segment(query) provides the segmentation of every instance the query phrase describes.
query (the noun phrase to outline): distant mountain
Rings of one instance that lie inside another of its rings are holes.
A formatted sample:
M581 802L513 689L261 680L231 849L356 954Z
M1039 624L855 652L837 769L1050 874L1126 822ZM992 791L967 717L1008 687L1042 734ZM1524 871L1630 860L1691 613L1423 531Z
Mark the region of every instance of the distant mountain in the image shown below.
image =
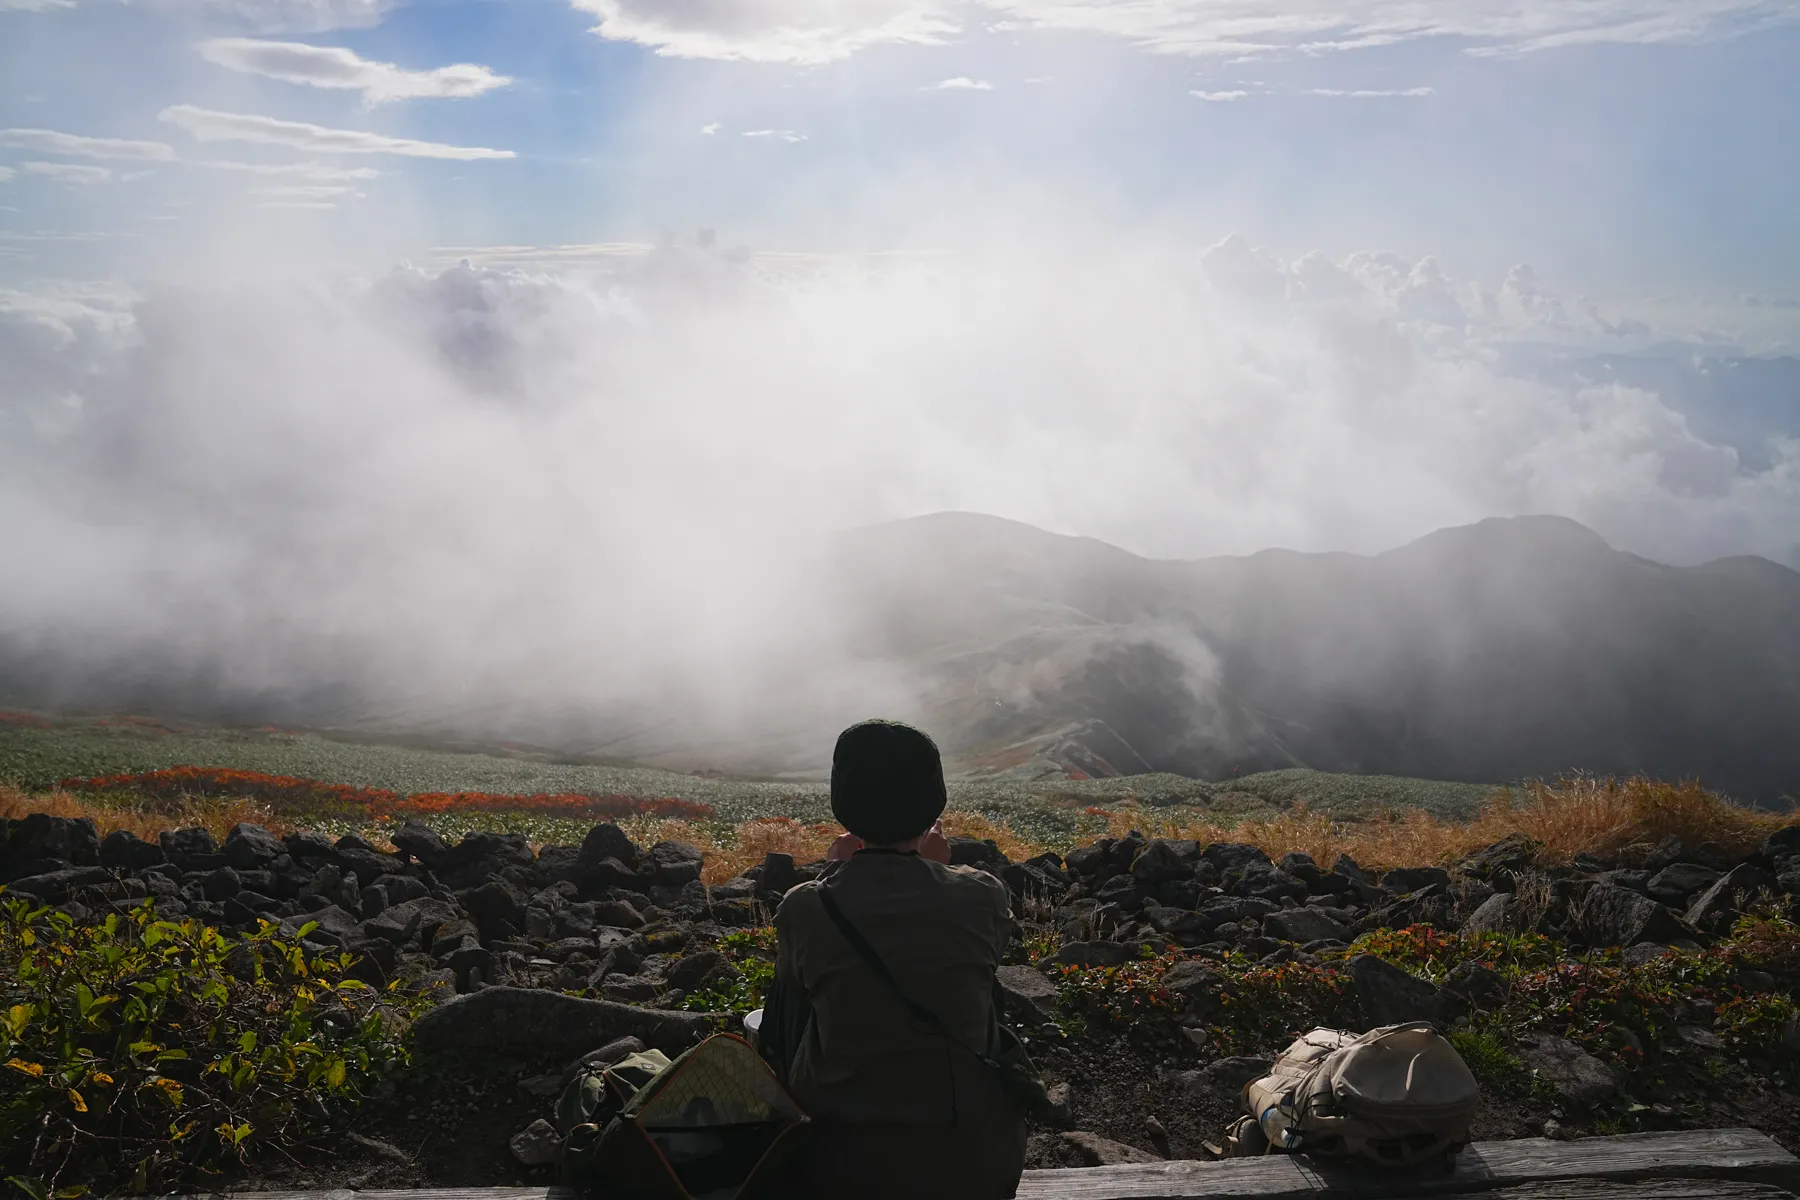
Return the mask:
M96 651L0 636L0 705L92 713L126 711L237 725L275 724L342 730L354 737L475 746L522 742L557 755L772 778L823 776L836 729L871 712L918 719L940 739L957 773L1032 778L1166 771L1213 779L1284 767L1494 783L1579 770L1693 778L1760 803L1800 794L1800 573L1759 558L1729 558L1695 567L1671 567L1612 549L1598 534L1560 517L1505 518L1444 530L1377 556L1271 550L1248 556L1165 562L994 517L948 513L850 531L795 574L819 617L750 667L667 683L606 679L595 700L550 690L524 671L501 687L445 687L312 663L311 647L286 645L256 686L231 685L223 650L196 639ZM735 706L714 702L734 686Z
M841 543L842 584L863 616L862 637L870 655L905 661L925 683L924 717L968 771L1166 770L1212 778L1281 766L1496 782L1577 769L1690 777L1762 802L1800 792L1800 574L1760 558L1731 558L1683 569L1617 551L1581 524L1555 517L1497 519L1439 532L1378 556L1278 552L1186 562L1146 560L1107 545L980 515L942 514L854 532Z

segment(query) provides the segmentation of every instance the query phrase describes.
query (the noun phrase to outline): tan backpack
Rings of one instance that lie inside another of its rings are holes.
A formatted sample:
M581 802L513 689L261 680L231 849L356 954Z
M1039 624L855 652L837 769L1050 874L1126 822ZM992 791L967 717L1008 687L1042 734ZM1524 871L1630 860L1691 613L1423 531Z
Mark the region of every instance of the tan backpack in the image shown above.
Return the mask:
M1257 1130L1235 1129L1226 1138L1236 1153L1256 1153L1264 1143L1269 1151L1304 1151L1313 1155L1359 1157L1390 1165L1408 1165L1454 1153L1469 1141L1469 1129L1480 1100L1478 1085L1454 1047L1427 1022L1381 1027L1363 1034L1322 1028L1313 1030L1287 1048L1266 1075L1246 1085L1242 1096Z

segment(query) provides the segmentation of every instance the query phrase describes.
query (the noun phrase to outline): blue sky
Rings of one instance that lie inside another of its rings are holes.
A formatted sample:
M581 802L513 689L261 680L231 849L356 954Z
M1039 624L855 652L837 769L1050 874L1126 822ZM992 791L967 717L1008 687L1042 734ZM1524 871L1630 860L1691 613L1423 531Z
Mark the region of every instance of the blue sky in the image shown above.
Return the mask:
M425 246L639 240L710 225L729 241L797 249L867 248L1008 218L996 199L1055 207L1096 223L1159 223L1208 242L1232 230L1293 252L1375 249L1438 257L1460 273L1493 278L1523 260L1560 287L1615 300L1677 296L1708 305L1800 298L1800 8L1782 1L1460 0L1404 6L1385 0L1295 5L1262 0L1060 0L678 0L414 0L0 0L0 126L165 145L167 158L117 158L20 139L0 148L0 230L11 234L10 274L140 261L150 245L182 245L245 221L271 242L291 232L385 254L419 254ZM220 113L509 152L514 158L461 161L194 137ZM491 87L400 80L410 99L294 81L346 68L303 61L280 79L263 69L272 42L348 49L351 75L485 67ZM375 178L304 180L192 165L202 161L375 170ZM109 235L100 244L44 241L43 234ZM205 111L185 124L167 117L178 106Z

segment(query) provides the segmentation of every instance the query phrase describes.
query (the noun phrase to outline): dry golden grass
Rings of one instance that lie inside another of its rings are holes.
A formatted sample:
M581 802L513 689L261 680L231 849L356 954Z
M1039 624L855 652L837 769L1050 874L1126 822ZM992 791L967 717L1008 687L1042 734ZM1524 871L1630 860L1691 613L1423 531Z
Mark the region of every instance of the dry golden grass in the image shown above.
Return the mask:
M1119 836L1133 828L1152 836L1247 842L1274 856L1300 850L1325 865L1344 853L1368 868L1446 864L1517 831L1542 843L1541 858L1548 863L1565 863L1580 853L1641 859L1664 837L1675 834L1692 850L1706 845L1728 855L1748 854L1777 828L1800 823L1800 812L1767 813L1746 809L1693 783L1665 783L1638 777L1623 780L1577 776L1552 783L1531 782L1520 795L1502 790L1468 823L1445 820L1423 813L1353 822L1334 821L1300 807L1267 819L1249 819L1229 826L1203 820L1183 820L1160 810L1123 807L1105 813L1108 836Z
M141 807L98 802L60 790L44 794L30 794L11 786L0 785L0 817L17 819L35 811L61 817L92 818L101 837L121 828L152 842L162 830L202 826L221 841L234 825L246 822L260 824L281 835L295 828L262 805L243 799L188 797L175 806Z
M1541 842L1544 861L1564 864L1579 853L1640 858L1666 836L1676 835L1690 848L1706 847L1728 856L1749 853L1777 828L1800 823L1800 812L1765 813L1743 808L1693 783L1663 783L1639 777L1622 780L1579 776L1498 793L1471 822L1461 823L1419 813L1360 821L1336 821L1301 807L1275 816L1222 824L1167 810L1126 805L1099 811L1109 837L1137 829L1149 836L1250 843L1273 856L1302 850L1323 865L1346 853L1368 869L1447 863L1516 831ZM681 819L637 817L619 823L640 846L671 839L693 843L705 853L704 880L716 884L736 876L771 852L789 853L800 863L818 861L841 830L832 824L809 825L787 817L761 817L729 829ZM123 828L151 841L165 829L201 825L220 839L238 822L255 822L281 834L294 828L263 806L244 800L192 798L156 809L97 802L65 792L34 794L0 785L0 816L17 818L33 812L94 819L102 835ZM992 840L1015 862L1046 849L1003 823L975 813L948 812L943 824L950 835Z

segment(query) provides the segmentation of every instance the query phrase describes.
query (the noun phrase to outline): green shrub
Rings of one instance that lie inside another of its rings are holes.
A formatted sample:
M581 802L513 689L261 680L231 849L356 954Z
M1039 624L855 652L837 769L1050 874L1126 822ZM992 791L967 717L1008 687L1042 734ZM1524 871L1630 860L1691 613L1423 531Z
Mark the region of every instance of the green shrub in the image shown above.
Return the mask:
M234 940L195 920L159 921L149 903L85 924L57 911L0 898L0 1173L13 1188L37 1199L122 1190L144 1194L183 1186L270 1147L293 1149L325 1133L407 1057L401 1038L410 1019L426 1002L392 987L384 994L345 974L352 957L310 957L266 922L258 933Z
M740 1017L761 1006L766 990L774 978L776 944L774 927L734 931L720 939L717 948L729 958L741 975L729 983L695 991L682 999L681 1008L693 1011L733 1014Z
M1532 1081L1531 1073L1521 1060L1492 1032L1467 1028L1453 1030L1446 1036L1484 1090L1497 1093L1523 1093L1529 1091Z

